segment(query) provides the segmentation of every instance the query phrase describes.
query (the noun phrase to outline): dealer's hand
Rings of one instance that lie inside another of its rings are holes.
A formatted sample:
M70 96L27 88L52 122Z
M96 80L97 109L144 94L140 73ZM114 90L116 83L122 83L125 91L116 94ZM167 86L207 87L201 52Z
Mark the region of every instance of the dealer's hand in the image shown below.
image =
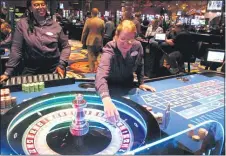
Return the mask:
M156 89L148 85L143 84L139 86L139 88L145 91L149 91L148 90L152 92L155 92L156 90Z
M102 99L103 105L104 103L104 108L105 116L109 122L114 124L119 121L120 117L119 113L115 105L112 101L110 97L106 97Z
M63 68L57 67L55 71L57 73L63 78L67 75L65 75L65 70L61 69Z
M3 74L3 75L0 76L0 83L2 83L4 81L8 80L9 77L8 76Z

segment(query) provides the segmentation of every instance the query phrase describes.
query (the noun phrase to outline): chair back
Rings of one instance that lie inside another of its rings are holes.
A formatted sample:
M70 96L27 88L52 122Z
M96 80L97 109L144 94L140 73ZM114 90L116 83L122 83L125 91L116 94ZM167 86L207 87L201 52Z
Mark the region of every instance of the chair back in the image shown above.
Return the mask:
M175 46L178 51L183 55L185 63L186 62L190 62L193 57L194 59L194 54L196 49L195 48L195 44L191 35L189 34L191 33L185 32L180 32L182 33L178 34L175 40Z

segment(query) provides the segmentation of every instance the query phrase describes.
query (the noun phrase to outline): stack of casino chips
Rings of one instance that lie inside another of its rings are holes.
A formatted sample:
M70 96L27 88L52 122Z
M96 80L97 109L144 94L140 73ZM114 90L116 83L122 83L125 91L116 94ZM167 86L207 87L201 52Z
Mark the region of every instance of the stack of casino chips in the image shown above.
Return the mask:
M152 111L152 107L145 105L142 106L147 109L153 116L157 121L160 125L161 124L163 123L163 113L159 112L156 113Z
M1 98L1 109L11 108L12 107L16 105L17 104L16 99L16 97L11 97L10 92L10 91L7 87L6 89L2 89L0 90Z
M38 92L44 89L45 87L45 86L44 82L39 82L35 83L32 83L22 84L22 91L27 92L25 93Z

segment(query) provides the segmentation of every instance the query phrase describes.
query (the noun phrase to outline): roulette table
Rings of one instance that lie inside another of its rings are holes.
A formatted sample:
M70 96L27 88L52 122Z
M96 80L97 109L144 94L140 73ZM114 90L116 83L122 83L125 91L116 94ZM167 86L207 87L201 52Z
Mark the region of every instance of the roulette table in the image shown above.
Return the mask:
M59 155L91 155L98 154L102 155L111 154L194 154L224 154L223 143L224 145L224 103L224 91L223 87L224 79L224 75L216 73L203 73L178 76L164 77L157 79L147 80L144 84L149 84L156 88L156 93L142 91L137 88L115 88L111 93L112 98L119 111L121 119L116 123L111 123L107 121L104 115L103 106L101 99L95 91L93 80L76 79L72 83L59 86L58 85L45 88L39 92L25 93L21 91L11 91L11 95L17 98L17 105L1 116L1 155L17 154L28 155ZM82 94L87 106L83 108L84 115L80 117L85 119L88 124L88 130L86 134L81 136L74 136L70 130L76 117L76 110L73 106L73 102L76 94ZM157 111L163 113L163 122L159 124L154 115ZM201 135L201 129L205 129L209 132ZM188 126L190 123L194 127ZM187 136L192 134L196 136Z
M121 116L121 120L115 125L108 123L104 117L103 106L101 105L100 98L92 92L71 92L64 92L45 95L23 102L15 108L9 111L6 119L7 123L3 121L3 125L8 125L8 130L2 133L7 133L7 137L8 143L15 154L27 154L25 155L36 154L44 155L59 154L67 155L74 154L117 154L124 153L129 150L139 147L143 142L153 140L160 134L158 125L153 116L146 111L141 107L132 102L125 99L118 99L113 101L123 109L119 109ZM70 125L74 116L74 111L72 107L72 103L74 96L77 93L83 94L88 106L84 109L86 118L89 122L89 132L82 138L72 136L69 131ZM8 114L16 114L16 112L20 112L16 117ZM98 144L94 144L94 140L98 140ZM147 124L152 122L152 127L150 130L150 125ZM3 127L1 128L5 129L7 128Z

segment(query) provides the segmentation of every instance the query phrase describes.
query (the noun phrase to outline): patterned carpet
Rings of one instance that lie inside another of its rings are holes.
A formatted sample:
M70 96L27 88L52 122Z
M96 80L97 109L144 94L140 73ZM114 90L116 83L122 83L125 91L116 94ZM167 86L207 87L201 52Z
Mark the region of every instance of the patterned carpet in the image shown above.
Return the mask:
M71 54L69 58L69 64L67 68L67 72L66 76L69 77L73 77L79 79L83 78L94 79L95 77L95 73L90 73L89 68L87 56L87 52L88 53L86 49L82 49L82 43L80 41L70 40L69 39L69 43L71 46Z

